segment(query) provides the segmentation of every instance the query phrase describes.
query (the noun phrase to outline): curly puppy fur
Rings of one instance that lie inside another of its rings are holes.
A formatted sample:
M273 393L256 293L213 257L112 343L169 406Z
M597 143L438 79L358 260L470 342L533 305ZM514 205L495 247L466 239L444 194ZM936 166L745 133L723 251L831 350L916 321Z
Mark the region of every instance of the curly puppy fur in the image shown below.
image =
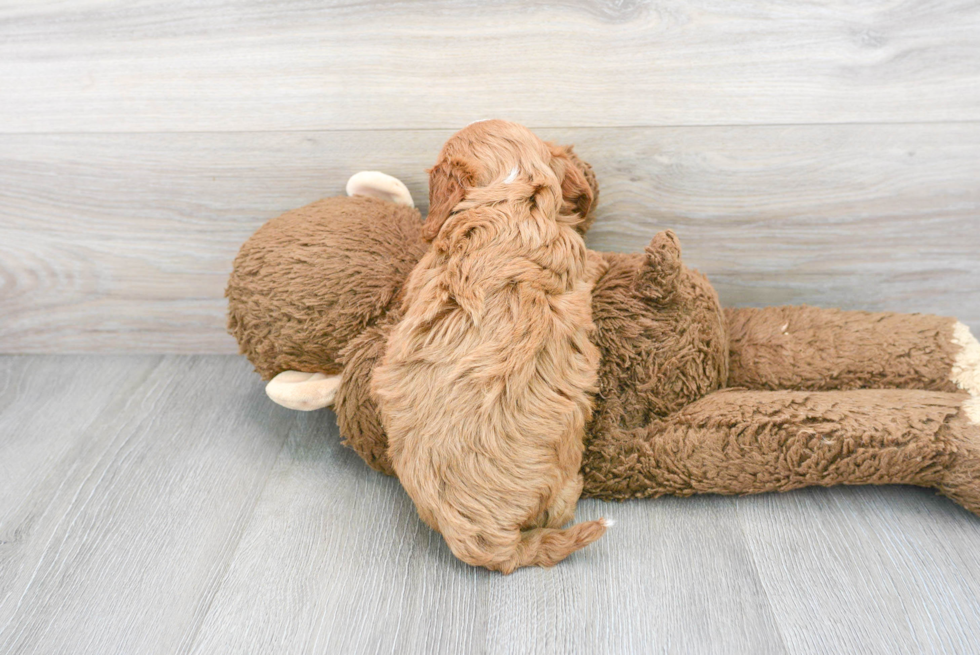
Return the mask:
M571 520L584 483L580 471L585 427L590 418L599 360L598 350L591 342L591 285L586 247L578 230L594 199L587 179L563 149L544 143L522 126L501 121L484 121L465 128L447 142L430 174L431 206L423 234L433 245L413 271L406 286L402 318L390 335L382 364L374 371L373 389L389 439L389 455L395 471L425 522L443 535L455 556L467 563L507 573L525 565L551 566L600 537L607 527L602 519L559 529Z

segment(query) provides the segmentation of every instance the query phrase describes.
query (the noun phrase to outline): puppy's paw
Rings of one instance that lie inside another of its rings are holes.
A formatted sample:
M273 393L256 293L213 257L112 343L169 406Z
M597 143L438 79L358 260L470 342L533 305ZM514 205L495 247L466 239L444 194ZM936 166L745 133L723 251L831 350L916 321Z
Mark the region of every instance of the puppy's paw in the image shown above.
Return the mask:
M410 193L405 185L398 179L377 171L363 171L351 176L346 186L346 191L349 196L370 196L414 208L414 203Z
M967 326L962 323L958 322L954 326L952 342L960 348L959 352L956 354L950 375L951 380L960 388L974 396L980 396L980 345Z

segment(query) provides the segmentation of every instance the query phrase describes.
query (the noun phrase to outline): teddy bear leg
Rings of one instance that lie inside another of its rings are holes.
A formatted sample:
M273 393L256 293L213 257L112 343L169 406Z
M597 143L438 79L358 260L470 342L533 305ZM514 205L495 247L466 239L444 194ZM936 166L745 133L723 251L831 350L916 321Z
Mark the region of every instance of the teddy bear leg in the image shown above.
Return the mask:
M971 397L963 403L961 412L948 423L946 437L955 449L955 455L950 466L944 472L942 480L938 487L942 493L975 514L980 515L980 397Z
M980 410L977 400L966 394L911 390L865 390L820 392L723 390L712 394L663 419L656 420L644 428L623 432L606 431L593 435L587 445L583 467L585 486L583 495L608 499L702 493L745 494L844 484L908 484L935 488L975 513L980 513Z
M367 196L389 201L410 207L414 207L414 203L410 193L405 185L398 179L377 171L362 171L352 176L347 182L346 189L348 196Z
M730 341L729 386L756 389L826 390L868 388L904 388L954 392L960 390L976 395L980 394L980 345L966 326L952 318L918 314L876 313L797 306L783 307L725 309Z

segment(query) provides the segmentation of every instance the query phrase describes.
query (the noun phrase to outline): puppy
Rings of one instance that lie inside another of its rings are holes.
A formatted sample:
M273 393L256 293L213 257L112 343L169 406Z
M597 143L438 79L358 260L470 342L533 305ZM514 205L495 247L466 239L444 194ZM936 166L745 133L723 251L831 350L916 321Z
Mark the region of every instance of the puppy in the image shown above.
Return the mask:
M430 210L423 232L433 245L409 276L402 305L403 318L390 334L385 357L373 374L372 387L389 440L389 454L395 471L425 522L443 535L456 558L506 574L526 565L551 566L602 536L608 523L601 519L559 529L572 519L583 484L580 470L584 430L591 413L591 393L595 390L599 353L591 342L591 289L584 242L576 228L589 217L593 196L585 171L569 151L543 142L521 125L496 120L474 123L450 138L430 172Z

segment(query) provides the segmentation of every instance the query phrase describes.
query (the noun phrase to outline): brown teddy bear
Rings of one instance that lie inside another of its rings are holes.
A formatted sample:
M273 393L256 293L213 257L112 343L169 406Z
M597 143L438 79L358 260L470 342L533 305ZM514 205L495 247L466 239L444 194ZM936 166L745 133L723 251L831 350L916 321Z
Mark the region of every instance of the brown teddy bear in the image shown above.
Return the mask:
M683 265L678 237L667 230L656 235L642 254L592 253L596 276L593 298L594 340L602 355L593 419L587 431L583 462L584 496L613 499L704 493L743 494L842 484L909 484L933 488L980 515L980 346L964 325L951 318L914 314L852 312L806 307L722 309L707 278ZM270 398L299 410L333 405L344 440L373 468L392 475L377 407L370 393L372 371L381 359L389 328L399 319L399 295L407 276L429 245L421 237L422 220L403 184L374 172L355 175L347 187L352 197L327 198L267 222L240 249L228 287L229 329L268 386ZM599 193L590 167L576 158L595 192Z

